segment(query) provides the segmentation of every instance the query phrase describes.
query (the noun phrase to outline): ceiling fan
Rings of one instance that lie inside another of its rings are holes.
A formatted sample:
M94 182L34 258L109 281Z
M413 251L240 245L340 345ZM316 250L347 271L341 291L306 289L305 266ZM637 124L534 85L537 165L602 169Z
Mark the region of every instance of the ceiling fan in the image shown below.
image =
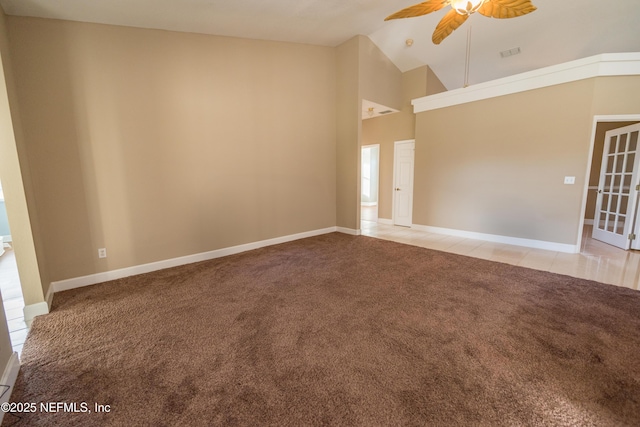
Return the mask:
M428 0L401 10L387 17L385 21L395 19L415 17L425 15L439 10L451 4L451 9L438 24L433 34L432 38L433 44L439 44L448 36L465 22L472 13L478 12L487 17L499 18L501 19L518 17L527 14L536 10L536 8L531 2L531 0Z

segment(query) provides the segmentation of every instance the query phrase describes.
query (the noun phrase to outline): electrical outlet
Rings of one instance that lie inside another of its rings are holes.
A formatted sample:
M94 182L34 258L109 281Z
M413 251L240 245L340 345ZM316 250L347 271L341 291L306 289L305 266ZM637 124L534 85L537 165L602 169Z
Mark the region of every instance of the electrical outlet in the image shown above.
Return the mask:
M106 248L99 248L98 251L98 257L101 258L105 258L107 257Z
M575 176L565 176L564 180L564 184L568 184L570 185L575 184Z

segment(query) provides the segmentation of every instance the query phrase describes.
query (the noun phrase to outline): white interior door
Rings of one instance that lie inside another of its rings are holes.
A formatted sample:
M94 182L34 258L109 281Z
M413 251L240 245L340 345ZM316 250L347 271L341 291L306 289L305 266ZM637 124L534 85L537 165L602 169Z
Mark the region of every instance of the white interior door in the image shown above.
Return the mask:
M413 195L414 163L415 140L409 141L399 141L395 143L394 152L394 173L393 218L394 224L397 225L410 227L412 223Z
M635 124L606 132L602 163L599 181L592 237L596 239L623 249L629 249L636 215L638 188L638 167L640 160L638 153L638 138L640 131L640 124Z

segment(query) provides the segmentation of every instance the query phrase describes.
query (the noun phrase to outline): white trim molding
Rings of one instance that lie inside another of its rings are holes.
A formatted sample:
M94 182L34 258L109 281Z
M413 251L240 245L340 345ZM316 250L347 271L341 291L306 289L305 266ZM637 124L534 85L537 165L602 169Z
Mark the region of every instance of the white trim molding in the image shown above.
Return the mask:
M412 223L413 217L413 210L415 174L415 155L416 139L409 139L405 140L394 141L394 149L392 177L393 177L392 198L392 225L396 225L397 218L396 213L396 196L397 192L395 190L399 184L396 183L397 175L396 164L398 160L398 145L408 143L413 144L411 179L411 197L409 210L411 213L410 217L407 222ZM406 226L406 224L397 224L401 226Z
M350 235L357 236L361 235L361 230L359 229L354 229L342 227L336 227L336 231L341 233Z
M48 314L49 312L50 303L48 302L42 302L28 305L23 308L24 320L28 325L36 316L41 315ZM49 297L49 295L46 296Z
M69 279L51 282L47 293L46 302L50 308L54 293L86 286L126 277L178 266L222 257L260 248L301 239L335 232L339 232L354 235L359 235L361 231L340 227L330 227L259 241L235 246L186 256L113 270Z
M413 224L412 228L418 230L433 233L466 238L506 244L533 248L568 253L579 253L579 246L575 245L530 239L521 238L468 231L423 225Z
M0 391L1 395L0 400L0 405L9 402L20 368L20 363L17 351L13 352L8 361L5 367L1 378L0 379ZM0 423L2 423L3 417L5 412L0 410Z
M412 100L414 108L414 113L418 113L481 100L576 81L597 77L640 75L640 52L633 52L629 53L614 53L602 54L511 76L432 95Z

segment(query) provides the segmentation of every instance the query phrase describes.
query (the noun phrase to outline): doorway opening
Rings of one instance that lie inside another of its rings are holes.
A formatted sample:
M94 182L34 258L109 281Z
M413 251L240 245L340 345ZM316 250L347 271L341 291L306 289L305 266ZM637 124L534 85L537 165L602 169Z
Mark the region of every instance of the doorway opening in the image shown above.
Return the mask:
M25 305L13 247L10 228L6 212L4 195L0 181L0 292L7 322L10 337L13 350L20 355L28 331L28 327L24 319L24 309Z
M361 221L378 222L379 189L379 164L380 148L379 144L362 146L361 151Z
M588 179L586 183L581 232L579 236L578 246L581 252L585 252L585 243L593 242L610 244L613 251L617 247L622 250L640 248L637 238L633 241L634 229L638 229L637 212L638 181L638 162L640 158L640 143L630 141L638 136L624 131L627 127L640 123L640 115L621 115L617 116L594 116Z

